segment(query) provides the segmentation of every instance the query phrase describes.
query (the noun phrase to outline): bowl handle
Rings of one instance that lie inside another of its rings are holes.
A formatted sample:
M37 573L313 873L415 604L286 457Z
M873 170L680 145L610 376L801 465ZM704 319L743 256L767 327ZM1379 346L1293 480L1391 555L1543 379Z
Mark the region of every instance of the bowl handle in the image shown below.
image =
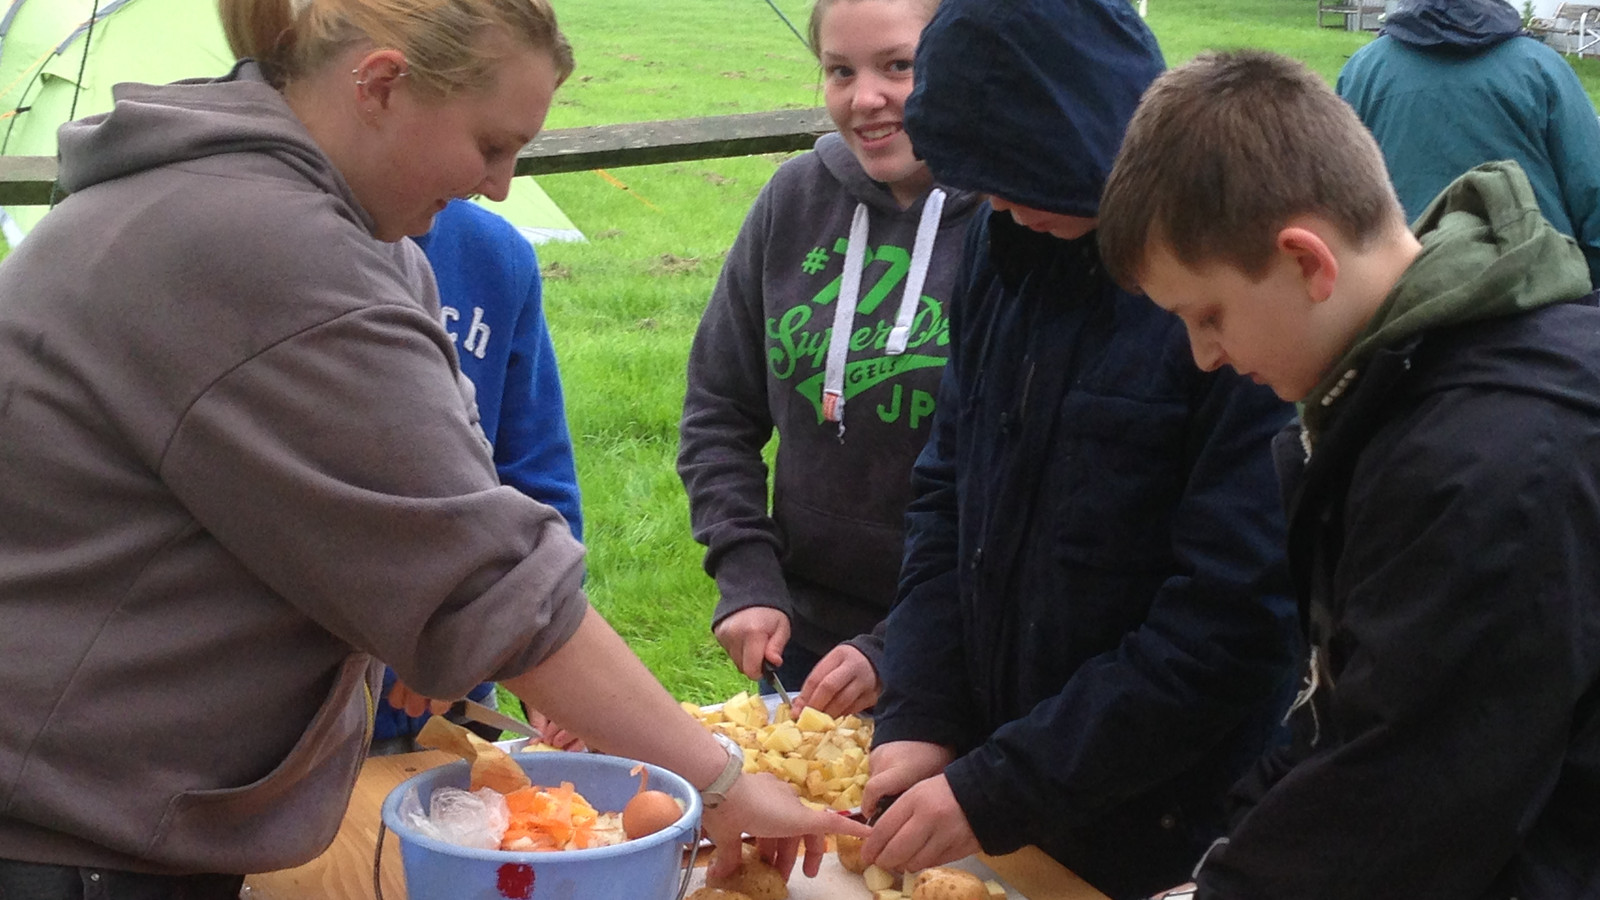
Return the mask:
M381 884L382 862L386 833L386 824L380 819L374 856L373 871L373 888L375 900L385 900Z
M689 854L688 860L685 866L676 900L682 900L686 896L701 844L699 837L699 827L694 828L687 843ZM382 900L381 896L376 900Z

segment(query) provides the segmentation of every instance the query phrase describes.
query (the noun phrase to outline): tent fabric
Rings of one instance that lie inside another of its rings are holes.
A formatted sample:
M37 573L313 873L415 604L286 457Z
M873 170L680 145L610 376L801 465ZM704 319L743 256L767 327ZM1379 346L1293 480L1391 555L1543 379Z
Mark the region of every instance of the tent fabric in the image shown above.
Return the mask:
M10 0L0 19L0 155L56 156L56 128L70 116L81 117L110 110L112 85L128 81L158 83L227 73L234 63L215 10L215 0L101 0L92 36L86 27L96 4L91 0ZM582 233L530 177L514 179L511 195L504 203L480 202L513 222L530 241L583 240ZM48 209L43 206L12 206L0 211L0 229L14 246ZM81 65L83 74L81 91L76 90ZM82 57L87 40L88 60Z

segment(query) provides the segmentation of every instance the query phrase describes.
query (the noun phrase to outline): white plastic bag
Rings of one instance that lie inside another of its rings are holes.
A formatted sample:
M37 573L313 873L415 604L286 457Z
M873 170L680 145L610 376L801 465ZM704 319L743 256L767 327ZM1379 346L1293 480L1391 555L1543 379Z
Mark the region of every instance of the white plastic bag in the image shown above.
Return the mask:
M509 823L509 808L503 794L490 788L483 788L475 793L452 787L443 787L433 791L428 812L424 813L416 791L412 790L403 798L399 810L401 819L417 831L427 836L456 845L480 849L498 849Z

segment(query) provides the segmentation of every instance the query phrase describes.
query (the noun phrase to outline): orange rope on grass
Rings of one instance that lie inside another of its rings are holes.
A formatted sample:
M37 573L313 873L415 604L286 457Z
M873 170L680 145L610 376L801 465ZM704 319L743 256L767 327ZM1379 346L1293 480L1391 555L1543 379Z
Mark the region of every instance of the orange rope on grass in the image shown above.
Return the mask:
M613 186L628 193L645 205L653 210L660 212L660 208L632 190L628 185L616 178L604 169L595 169L594 172Z

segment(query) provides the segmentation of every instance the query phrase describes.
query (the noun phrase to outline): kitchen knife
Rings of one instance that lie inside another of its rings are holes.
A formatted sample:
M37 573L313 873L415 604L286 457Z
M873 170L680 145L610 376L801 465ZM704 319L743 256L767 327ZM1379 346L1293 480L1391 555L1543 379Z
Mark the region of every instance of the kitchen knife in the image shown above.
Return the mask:
M790 695L779 680L774 666L769 661L763 661L763 673L765 680L769 682L776 691L783 704L793 709L794 706Z
M468 720L518 734L527 736L536 741L544 741L543 736L540 731L532 726L501 713L475 701L464 699L452 705L450 712Z

